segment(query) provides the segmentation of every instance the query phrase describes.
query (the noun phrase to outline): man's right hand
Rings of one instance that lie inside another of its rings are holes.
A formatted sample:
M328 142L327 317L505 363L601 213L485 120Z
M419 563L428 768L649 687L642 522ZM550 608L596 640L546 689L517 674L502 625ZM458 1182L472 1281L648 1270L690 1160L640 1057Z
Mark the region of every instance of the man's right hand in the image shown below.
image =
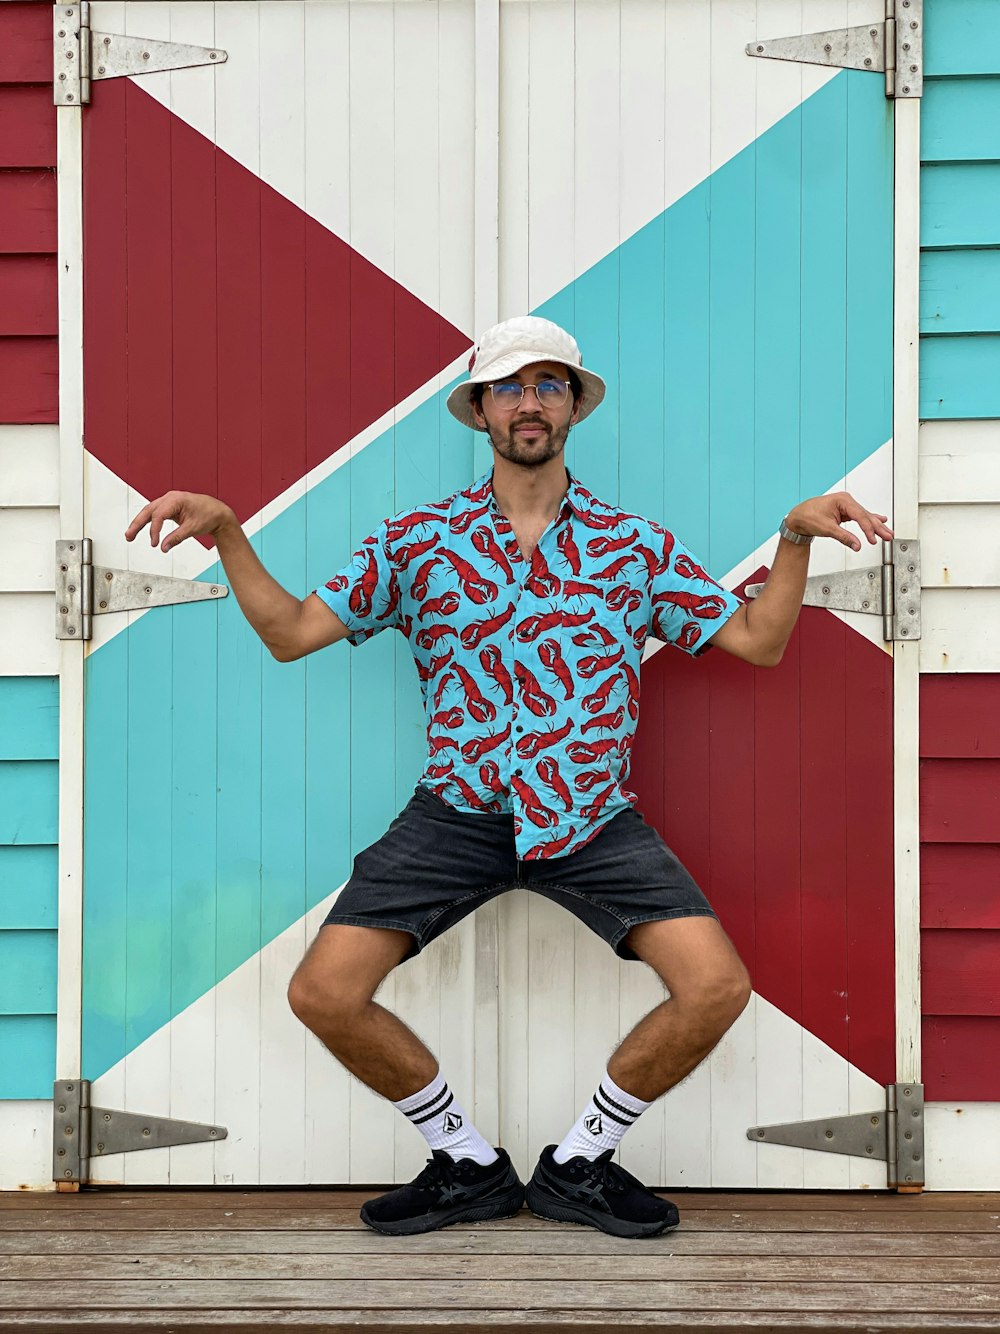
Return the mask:
M171 491L143 507L134 518L125 532L126 539L131 542L148 523L150 530L150 544L166 552L188 538L196 536L217 536L221 529L237 522L234 512L220 500L207 495L177 491ZM165 520L173 520L178 526L159 542L162 526Z

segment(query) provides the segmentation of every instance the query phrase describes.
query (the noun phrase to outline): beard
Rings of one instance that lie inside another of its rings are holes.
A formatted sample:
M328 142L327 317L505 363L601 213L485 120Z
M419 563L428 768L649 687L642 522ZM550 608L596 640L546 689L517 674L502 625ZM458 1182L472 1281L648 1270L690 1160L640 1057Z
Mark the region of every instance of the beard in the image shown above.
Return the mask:
M569 432L569 424L555 429L539 417L522 417L511 423L506 432L494 425L489 428L489 437L494 448L502 457L515 464L528 468L541 467L563 451ZM527 441L517 435L518 429L527 426L538 427L545 433Z

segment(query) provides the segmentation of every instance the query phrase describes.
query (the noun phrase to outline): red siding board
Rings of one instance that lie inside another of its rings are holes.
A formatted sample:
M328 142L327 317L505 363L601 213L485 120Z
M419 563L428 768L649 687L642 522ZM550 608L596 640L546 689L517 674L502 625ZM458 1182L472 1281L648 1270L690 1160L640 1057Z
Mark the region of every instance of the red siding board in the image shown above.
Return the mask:
M29 3L22 0L8 0L0 6L0 83L26 83L51 81L53 72L52 37L53 33L52 6L35 0Z
M0 424L52 423L58 421L58 338L11 338L0 338Z
M929 842L992 843L1000 842L1000 759L926 759L920 763L920 818L921 840Z
M1000 844L924 844L921 849L921 925L930 928L983 928L1000 929Z
M58 331L57 280L56 257L44 256L0 256L0 336L17 335L56 335Z
M1000 1101L1000 1019L993 1017L925 1017L922 1027L922 1076L927 1100L955 1102L978 1101Z
M920 680L920 753L922 757L981 758L1000 758L1000 674L926 674Z
M1000 1016L1000 930L924 929L921 933L922 1010L925 1015L984 1015Z
M0 85L0 166L25 168L52 167L56 166L56 116L51 83L43 85Z
M32 253L55 254L57 247L57 205L56 178L54 170L10 171L0 169L0 253Z

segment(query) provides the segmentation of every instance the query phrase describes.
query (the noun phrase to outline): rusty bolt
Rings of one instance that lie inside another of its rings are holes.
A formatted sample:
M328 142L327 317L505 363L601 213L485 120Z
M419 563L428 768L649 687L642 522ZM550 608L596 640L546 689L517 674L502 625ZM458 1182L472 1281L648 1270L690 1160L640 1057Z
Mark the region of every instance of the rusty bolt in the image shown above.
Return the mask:
M142 60L150 60L150 52L142 52Z
M102 76L105 72L105 68L102 64L102 66L98 66L98 74Z

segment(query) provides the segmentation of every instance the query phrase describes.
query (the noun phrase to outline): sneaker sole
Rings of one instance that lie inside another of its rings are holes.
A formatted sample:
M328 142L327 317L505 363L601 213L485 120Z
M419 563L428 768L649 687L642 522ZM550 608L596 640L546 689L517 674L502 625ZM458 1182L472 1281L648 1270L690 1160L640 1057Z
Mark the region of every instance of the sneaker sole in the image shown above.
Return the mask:
M511 1217L517 1214L524 1205L524 1188L519 1185L501 1195L470 1205L456 1206L452 1209L412 1218L389 1221L376 1220L367 1215L365 1205L360 1212L361 1220L372 1229L384 1235L415 1235L462 1223L478 1223Z
M610 1235L633 1239L656 1236L675 1229L680 1224L661 1221L638 1223L618 1219L613 1216L577 1207L567 1202L558 1200L534 1186L533 1182L526 1188L526 1203L534 1215L545 1220L593 1227Z

